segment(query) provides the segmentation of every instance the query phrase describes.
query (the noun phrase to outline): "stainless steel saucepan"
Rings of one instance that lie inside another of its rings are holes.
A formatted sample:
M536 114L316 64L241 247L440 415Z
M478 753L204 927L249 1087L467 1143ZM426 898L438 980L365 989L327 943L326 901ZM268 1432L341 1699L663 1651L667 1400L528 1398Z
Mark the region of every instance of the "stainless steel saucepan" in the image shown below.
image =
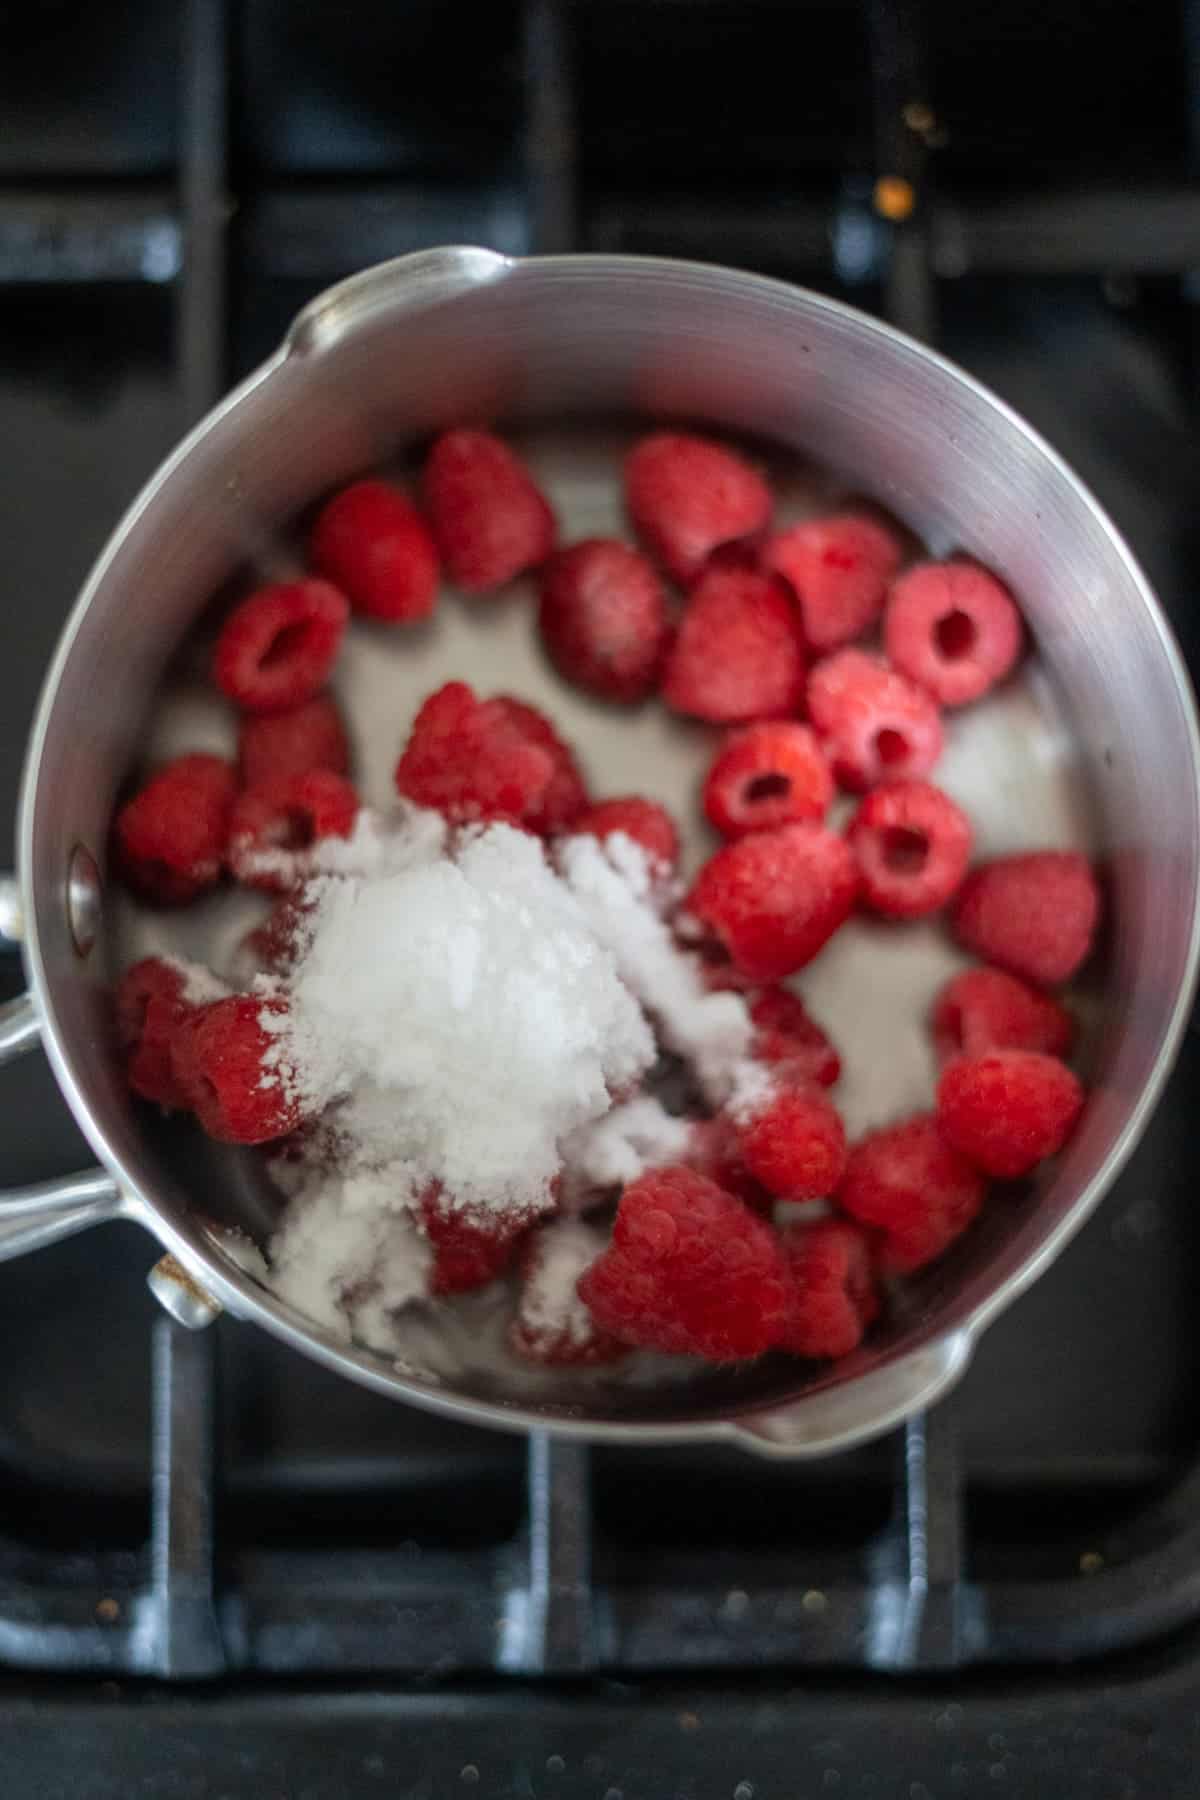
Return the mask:
M379 266L326 292L301 313L278 352L190 434L133 505L98 562L65 629L38 708L24 780L16 890L29 990L0 1019L0 1059L41 1042L102 1167L73 1179L0 1197L0 1256L12 1256L104 1219L137 1218L170 1254L151 1280L176 1314L197 1325L223 1309L257 1323L335 1370L397 1398L487 1424L632 1440L724 1439L780 1454L822 1453L880 1432L941 1393L966 1366L979 1331L1045 1268L1091 1212L1133 1148L1159 1095L1189 1009L1197 954L1200 756L1187 675L1154 598L1121 538L1074 474L1014 413L958 369L903 336L837 303L772 281L705 266L637 258L580 256L514 261L477 249L442 249ZM854 1358L815 1374L784 1358L644 1383L563 1381L534 1390L503 1367L394 1361L326 1334L280 1303L235 1261L207 1219L236 1209L238 1158L180 1156L131 1106L109 1044L104 875L108 818L167 662L210 596L318 495L443 426L465 420L525 421L683 418L799 449L881 500L936 548L960 545L1005 574L1020 595L1086 769L1109 890L1109 922L1086 1114L1069 1148L1023 1198L995 1207L953 1254L913 1283L902 1311Z

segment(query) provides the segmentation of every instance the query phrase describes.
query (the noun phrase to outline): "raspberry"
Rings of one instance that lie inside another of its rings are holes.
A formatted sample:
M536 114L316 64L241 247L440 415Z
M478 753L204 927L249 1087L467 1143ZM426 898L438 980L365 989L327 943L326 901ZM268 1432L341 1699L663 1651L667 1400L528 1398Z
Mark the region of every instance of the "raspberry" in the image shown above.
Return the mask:
M818 1088L789 1083L775 1086L773 1093L746 1118L738 1120L740 1145L748 1170L776 1197L794 1201L827 1197L837 1188L846 1163L846 1140L841 1118L825 1094Z
M688 1145L684 1158L686 1165L740 1200L754 1212L769 1219L774 1211L774 1197L751 1173L744 1159L737 1125L728 1113L720 1113L712 1118L695 1120L690 1124Z
M498 438L483 430L456 429L443 434L433 444L424 470L423 492L435 540L454 583L468 593L486 593L502 587L525 570L541 564L554 548L556 526L553 512L523 462Z
M228 859L232 873L241 883L271 892L284 892L308 874L311 860L305 855L322 839L351 836L359 808L358 794L348 780L325 769L311 769L305 773L277 778L242 793L235 802L229 828Z
M938 1125L946 1140L987 1174L1004 1179L1017 1178L1060 1150L1075 1126L1083 1105L1083 1089L1075 1076L1060 1059L1037 1052L1011 1049L991 1051L979 1056L957 1058L942 1072L937 1091Z
M970 853L972 837L969 821L960 808L940 789L923 781L886 782L864 798L846 834L862 875L862 896L868 906L887 917L908 919L926 915L945 905L963 881Z
M591 806L575 819L571 828L574 835L590 835L602 840L611 834L621 833L640 845L658 865L673 870L679 857L679 838L675 823L665 808L655 802L640 796L626 796L611 799Z
M239 957L244 954L252 972L247 974L246 986L259 971L285 976L292 969L308 943L308 920L315 903L306 886L294 889L276 902L266 919L242 938L239 948Z
M936 1053L943 1066L962 1053L972 1058L992 1049L1022 1049L1063 1057L1069 1053L1074 1035L1074 1020L1057 1001L996 968L972 968L951 979L938 996L931 1019Z
M969 562L917 564L894 583L888 598L884 624L884 646L893 665L932 694L944 706L957 707L979 698L1011 671L1020 653L1022 632L1020 616L1009 592L995 577Z
M232 765L213 755L193 754L178 758L161 768L118 812L114 824L114 851L119 870L127 885L144 900L164 905L185 904L218 881L238 782Z
M945 1141L932 1114L922 1114L870 1134L851 1148L837 1203L855 1219L884 1233L881 1267L896 1273L911 1271L934 1259L976 1218L984 1200L985 1184L973 1165Z
M424 701L394 773L398 791L416 804L442 812L452 823L501 820L520 826L542 816L557 766L551 750L531 741L507 710L508 703L495 700L480 702L465 683L451 681Z
M902 547L892 532L865 515L845 513L803 522L769 538L763 550L763 563L785 579L797 597L806 643L817 653L835 649L864 633L882 613L887 583L902 559Z
M736 723L794 713L803 699L805 663L796 615L781 581L734 567L715 567L703 574L691 593L666 664L662 693L667 704L676 710L714 723Z
M788 1064L788 1077L798 1081L806 1080L830 1087L840 1078L841 1066L837 1051L825 1032L810 1016L800 996L785 988L774 986L765 989L755 997L749 1008L751 1019L756 1028L753 1050L754 1057L760 1061Z
M528 1229L533 1219L530 1211L515 1209L510 1212L456 1206L444 1196L436 1182L422 1196L419 1203L419 1224L433 1251L433 1263L428 1291L435 1296L469 1291L487 1285L509 1267L519 1239Z
M787 1267L773 1230L740 1202L700 1174L681 1166L648 1171L624 1190L609 1247L582 1276L577 1287L600 1329L636 1346L724 1361L755 1357L777 1342L789 1319L793 1299Z
M880 1303L873 1273L870 1243L866 1233L844 1219L829 1219L788 1227L781 1239L794 1286L793 1312L778 1342L780 1347L807 1358L837 1358L848 1354L858 1346L867 1327L879 1313Z
M1087 958L1092 947L1100 910L1099 892L1089 861L1079 852L1043 851L1011 855L980 866L969 875L956 902L952 921L955 934L967 950L1017 976L1044 986L1054 986L1070 980Z
M854 904L859 877L852 857L843 839L814 824L795 824L774 831L753 833L722 848L702 867L684 904L684 911L708 929L744 977L759 984L780 980L809 962L844 921Z
M603 1236L577 1220L559 1220L531 1233L521 1259L522 1285L508 1339L510 1348L525 1360L549 1366L592 1366L614 1362L628 1353L627 1345L598 1329L576 1291L577 1280L590 1267L605 1246Z
M640 538L673 579L686 586L715 549L759 532L769 520L772 502L766 482L752 466L734 452L705 438L661 431L638 442L625 461L625 484L628 513Z
M278 1032L265 1030L261 1020L265 1012L282 1022L288 1010L283 1002L249 994L219 1000L196 1010L181 1022L171 1042L172 1069L179 1087L209 1135L221 1141L251 1144L269 1141L289 1134L303 1122L300 1100L289 1092L287 1070L280 1065Z
M543 800L526 822L529 829L547 836L559 835L571 827L581 811L589 805L589 798L584 780L570 749L559 736L549 720L533 706L509 696L497 696L493 703L499 714L521 733L524 738L549 754L554 766Z
M213 660L213 676L218 687L245 710L265 713L285 711L311 698L324 685L338 653L349 614L348 602L336 588L321 580L309 579L265 586L241 602L228 617L218 637Z
M891 669L878 657L849 648L817 662L809 678L807 696L809 714L842 787L861 793L884 779L920 778L930 771L942 751L942 729L937 707L928 694Z
M117 1045L124 1058L126 1077L133 1092L168 1109L186 1107L187 1101L174 1076L170 1054L171 1042L179 1025L191 1010L184 998L185 980L180 970L158 957L149 957L126 969L117 985L115 996Z
M754 724L732 734L718 753L708 773L703 792L703 807L711 823L726 836L738 836L750 830L769 829L798 821L822 821L833 798L834 786L829 766L812 731L802 724L782 721Z
M239 767L244 787L257 787L270 780L301 774L320 767L342 776L349 770L349 748L346 733L338 708L330 695L322 693L286 712L243 716L238 731Z
M325 504L315 520L309 542L309 557L316 570L345 594L355 612L377 620L400 623L423 619L434 611L440 574L437 551L429 529L411 501L400 490L381 480L362 480L343 489Z
M665 592L651 565L635 551L615 540L589 539L553 556L542 571L539 620L542 637L552 662L567 680L605 699L629 704L644 699L655 687L670 630Z

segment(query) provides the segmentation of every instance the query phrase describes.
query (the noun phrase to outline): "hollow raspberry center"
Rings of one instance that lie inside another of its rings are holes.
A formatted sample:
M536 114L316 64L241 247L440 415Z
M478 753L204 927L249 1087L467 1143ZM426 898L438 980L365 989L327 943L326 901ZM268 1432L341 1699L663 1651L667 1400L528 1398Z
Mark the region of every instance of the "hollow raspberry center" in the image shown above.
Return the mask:
M754 777L743 788L743 801L750 806L778 799L785 799L790 792L791 784L789 777L777 772L769 772Z
M882 850L883 860L888 869L897 875L917 875L923 870L929 854L929 842L923 833L901 826L886 827L882 835Z
M881 763L886 767L893 766L906 760L910 753L909 743L902 733L890 727L885 727L877 732L875 739L875 749Z
M937 621L934 634L940 654L948 660L956 660L968 655L974 648L977 634L975 624L969 615L960 609L955 609L945 615Z
M282 627L271 640L260 659L259 668L270 669L286 663L301 651L305 645L309 630L307 622L296 622Z

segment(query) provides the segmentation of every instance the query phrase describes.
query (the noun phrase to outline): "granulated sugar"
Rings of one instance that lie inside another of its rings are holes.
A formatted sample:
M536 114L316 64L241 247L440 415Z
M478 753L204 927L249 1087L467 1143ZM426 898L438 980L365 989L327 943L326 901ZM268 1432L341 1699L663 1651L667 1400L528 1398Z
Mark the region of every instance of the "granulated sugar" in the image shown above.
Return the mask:
M588 1311L576 1292L578 1279L605 1248L607 1234L576 1219L558 1220L540 1231L532 1268L522 1290L518 1314L519 1322L533 1338L558 1339L575 1346L589 1342L595 1330Z
M618 1187L632 1181L649 1168L675 1162L687 1152L691 1134L691 1121L670 1115L654 1095L640 1095L614 1107L605 1117L573 1133L563 1145L564 1164L580 1189L585 1191Z

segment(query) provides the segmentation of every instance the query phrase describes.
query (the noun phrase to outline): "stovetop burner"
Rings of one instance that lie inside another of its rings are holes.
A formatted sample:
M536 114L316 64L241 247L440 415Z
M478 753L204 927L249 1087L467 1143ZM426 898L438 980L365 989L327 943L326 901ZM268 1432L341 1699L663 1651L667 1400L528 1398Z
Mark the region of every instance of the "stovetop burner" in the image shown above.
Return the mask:
M597 1450L483 1433L383 1401L229 1319L195 1337L159 1315L144 1286L149 1241L120 1225L0 1268L0 1720L0 1772L12 1794L505 1794L642 1800L828 1792L918 1799L952 1793L1184 1795L1196 1729L1191 1643L1200 1620L1196 1144L1190 1111L1200 1047L1192 1034L1155 1120L1117 1189L1050 1273L988 1333L959 1392L893 1440L815 1465L762 1464L720 1449ZM801 278L929 336L1023 411L1065 453L1127 533L1198 667L1200 624L1191 583L1200 502L1194 305L1200 250L1192 171L1200 13L1147 9L1134 34L1118 5L859 5L494 4L477 27L449 6L412 6L126 5L112 19L61 0L12 24L0 66L0 401L11 446L0 497L8 607L0 792L11 806L35 695L62 617L113 520L188 420L275 342L297 305L356 265L433 242L479 240L501 249L616 248L700 255ZM27 1183L91 1160L36 1058L3 1074L0 1181ZM62 87L66 43L91 57L87 100ZM1090 114L1063 101L1084 88L1105 98Z

